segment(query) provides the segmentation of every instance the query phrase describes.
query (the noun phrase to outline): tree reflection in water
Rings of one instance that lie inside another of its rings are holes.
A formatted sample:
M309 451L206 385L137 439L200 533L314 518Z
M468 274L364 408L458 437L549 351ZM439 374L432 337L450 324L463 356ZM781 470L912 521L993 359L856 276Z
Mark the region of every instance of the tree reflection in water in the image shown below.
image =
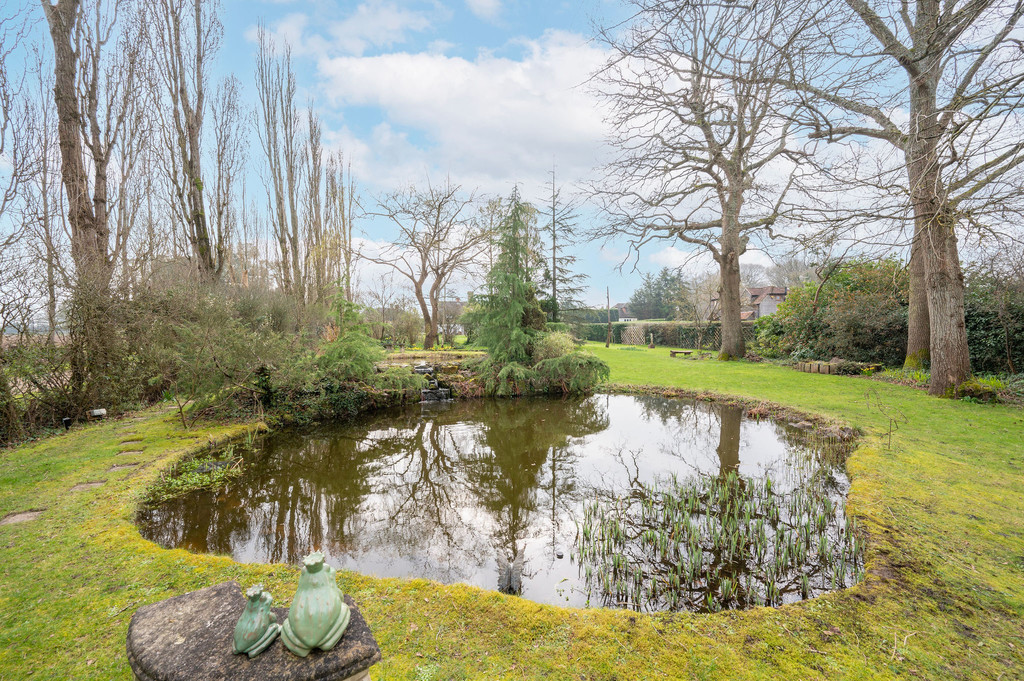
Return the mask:
M423 577L446 582L466 582L546 602L585 605L588 597L576 565L571 562L581 510L588 499L676 474L764 468L798 448L782 440L771 425L743 422L740 410L663 398L600 395L574 400L479 400L379 412L349 424L269 435L246 460L245 474L217 492L201 491L140 512L142 534L164 546L231 555L242 562L297 562L312 549L322 550L333 565L379 576ZM638 454L626 472L618 457L625 444ZM757 441L756 453L744 447L747 440Z

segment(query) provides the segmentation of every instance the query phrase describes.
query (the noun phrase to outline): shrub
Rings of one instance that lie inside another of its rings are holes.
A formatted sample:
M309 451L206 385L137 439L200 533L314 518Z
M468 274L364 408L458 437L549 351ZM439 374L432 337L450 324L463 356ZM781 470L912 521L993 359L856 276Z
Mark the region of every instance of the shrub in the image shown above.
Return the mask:
M892 259L879 262L856 261L839 265L828 280L820 285L810 283L800 288L792 289L775 314L758 320L756 341L752 349L763 355L774 357L790 356L795 360L828 360L836 356L850 361L901 365L905 356L907 332L907 275L901 263Z
M1011 375L1006 377L1005 382L1006 386L1005 391L1015 397L1024 399L1024 373Z
M978 372L1019 372L1024 366L1024 282L1012 280L990 273L972 275L968 278L965 294L965 318L972 369Z
M324 346L323 353L317 360L317 365L326 376L337 381L368 380L375 372L375 364L386 356L381 346L370 335L369 326L362 321L360 306L348 301L339 293L336 299L334 308L337 316L337 337Z
M592 354L579 351L540 361L535 367L534 389L539 392L571 395L588 393L598 384L609 379L610 370L607 364Z
M491 395L506 397L518 396L530 391L534 377L534 373L531 369L516 362L508 362L500 365L492 363L486 366L487 371L485 381L486 392Z
M535 341L533 349L533 359L535 363L550 359L554 359L569 354L575 350L575 344L571 335L563 332L544 333L539 339Z

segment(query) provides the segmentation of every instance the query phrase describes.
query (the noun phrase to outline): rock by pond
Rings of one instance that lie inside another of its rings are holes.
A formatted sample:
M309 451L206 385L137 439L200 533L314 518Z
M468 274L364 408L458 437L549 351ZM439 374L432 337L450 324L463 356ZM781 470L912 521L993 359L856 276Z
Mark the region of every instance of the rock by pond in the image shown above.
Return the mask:
M331 566L383 577L423 577L449 583L464 582L546 603L579 606L627 607L642 610L713 610L790 602L852 584L861 577L862 538L845 516L845 448L786 424L745 419L739 407L654 396L599 395L569 400L474 400L410 407L373 413L348 424L279 432L265 438L245 462L244 473L217 490L200 490L141 511L138 520L143 535L164 546L229 555L242 562L298 562L309 550L322 550Z

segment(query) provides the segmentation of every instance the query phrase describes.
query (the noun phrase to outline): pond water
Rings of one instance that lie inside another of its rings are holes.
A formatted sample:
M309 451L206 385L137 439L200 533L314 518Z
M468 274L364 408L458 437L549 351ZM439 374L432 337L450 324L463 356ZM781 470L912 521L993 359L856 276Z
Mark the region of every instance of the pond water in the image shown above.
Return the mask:
M323 551L333 566L381 577L423 577L446 583L462 582L559 605L706 610L788 602L851 584L859 578L861 541L842 511L847 487L841 451L814 441L792 426L744 418L741 408L652 396L599 395L571 400L474 400L377 412L346 424L274 433L245 454L244 473L216 491L200 490L139 512L141 534L163 546L228 555L241 562L296 563L311 550Z

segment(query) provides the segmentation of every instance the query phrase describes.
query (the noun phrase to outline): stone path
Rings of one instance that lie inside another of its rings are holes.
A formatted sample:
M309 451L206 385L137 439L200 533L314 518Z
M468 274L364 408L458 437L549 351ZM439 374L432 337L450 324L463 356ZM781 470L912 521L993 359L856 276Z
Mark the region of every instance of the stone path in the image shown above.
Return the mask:
M46 509L35 509L26 511L13 513L6 516L0 520L0 526L26 522L37 519Z
M86 490L93 489L102 485L107 481L105 480L99 480L101 481L83 482L79 483L73 486L70 490L72 492L84 491Z
M116 464L107 469L107 472L113 472L121 470L129 469L137 467L140 463L136 462L133 463Z

